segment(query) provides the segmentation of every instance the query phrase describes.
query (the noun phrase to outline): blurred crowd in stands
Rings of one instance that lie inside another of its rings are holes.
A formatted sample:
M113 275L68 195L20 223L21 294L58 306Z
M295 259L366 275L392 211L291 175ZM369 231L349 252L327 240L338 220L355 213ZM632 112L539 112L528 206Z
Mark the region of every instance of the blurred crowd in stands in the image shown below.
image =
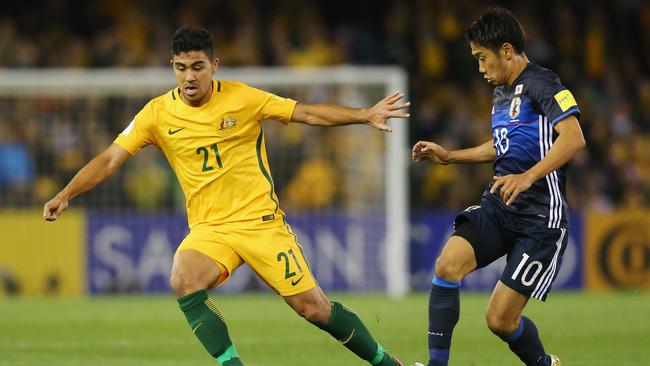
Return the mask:
M0 68L69 67L81 68L167 66L170 58L169 40L176 27L185 24L202 25L214 34L217 55L226 66L269 65L400 65L408 71L412 118L409 124L411 144L419 140L433 140L450 149L475 146L491 138L490 117L492 87L484 83L464 37L464 29L493 3L466 0L444 1L425 0L329 1L276 0L271 2L247 0L188 0L184 2L107 0L92 1L50 0L23 6L18 2L5 3L0 11ZM588 147L571 162L568 186L570 203L574 209L608 209L646 206L650 201L650 2L641 0L585 1L522 1L501 1L519 18L528 36L527 54L530 60L555 71L574 94L582 111L581 121ZM93 116L85 117L83 126L73 126L65 116L53 116L35 121L17 120L8 110L20 109L20 100L0 97L0 206L40 206L48 195L60 188L88 159L108 145L131 116L107 116L115 125L107 125ZM411 164L411 207L416 210L435 208L459 209L475 202L492 175L491 166L438 166L431 164ZM118 179L101 190L127 192L145 202L135 202L144 207L174 204L169 200L146 202L147 193L167 170L138 170L148 181L133 179L132 169L126 169ZM313 178L324 170L307 166L300 174ZM75 113L82 115L89 106L78 103ZM42 116L55 107L41 104Z

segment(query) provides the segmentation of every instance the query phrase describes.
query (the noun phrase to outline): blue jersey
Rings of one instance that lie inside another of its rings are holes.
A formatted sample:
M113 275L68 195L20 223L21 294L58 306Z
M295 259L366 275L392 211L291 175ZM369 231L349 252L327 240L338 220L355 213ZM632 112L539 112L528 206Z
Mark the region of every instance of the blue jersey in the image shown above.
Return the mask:
M510 86L502 85L495 88L492 115L493 142L496 152L494 166L495 176L524 173L545 157L557 137L557 133L554 129L555 124L571 115L579 117L580 112L572 93L562 85L558 77L549 69L530 63ZM567 164L538 180L527 190L521 193L510 206L506 206L498 193L491 194L488 187L483 197L495 201L503 208L516 214L536 216L546 220L549 228L565 228L569 226L565 184Z

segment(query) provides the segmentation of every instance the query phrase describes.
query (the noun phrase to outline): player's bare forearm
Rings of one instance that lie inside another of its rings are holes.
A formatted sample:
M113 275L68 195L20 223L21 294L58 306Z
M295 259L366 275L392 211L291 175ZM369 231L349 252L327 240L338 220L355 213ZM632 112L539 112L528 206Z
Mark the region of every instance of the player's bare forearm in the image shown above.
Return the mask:
M299 103L296 107L291 121L293 121L315 126L336 126L345 125L367 123L363 120L364 116L364 109L351 108L334 104L305 104Z
M410 114L399 111L408 107L410 103L395 104L403 97L403 93L396 93L383 99L370 108L354 108L333 104L305 104L301 103L297 104L292 116L291 121L316 126L338 126L354 124L367 124L378 129L391 132L391 128L385 122L391 118L408 118Z
M449 152L448 163L480 163L493 162L496 158L496 152L493 145L493 141L491 139L480 145L472 148L451 151Z
M558 133L558 136L548 153L544 158L526 172L533 182L549 174L562 166L572 159L575 154L583 148L586 144L581 128L575 116L571 116L557 123L555 128Z
M415 144L412 151L412 156L414 161L430 160L436 163L443 165L454 163L480 163L492 161L497 157L491 139L483 144L472 148L450 151L433 142L424 141L420 141Z
M105 151L94 158L81 169L73 178L69 183L58 195L70 199L95 187L102 182L108 177L114 173L121 163Z
M69 201L76 196L93 188L102 182L127 160L130 155L125 149L115 144L111 144L106 150L95 157L78 172L63 190L62 190L52 199L45 204L43 212L43 217L49 221L54 221L67 208Z

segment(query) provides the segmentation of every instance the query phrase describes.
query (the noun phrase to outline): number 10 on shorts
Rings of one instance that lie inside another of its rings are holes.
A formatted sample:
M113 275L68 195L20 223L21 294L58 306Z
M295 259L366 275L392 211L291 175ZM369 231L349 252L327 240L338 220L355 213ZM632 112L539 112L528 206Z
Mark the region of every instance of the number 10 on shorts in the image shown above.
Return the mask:
M540 273L542 269L543 265L540 261L531 261L526 267L522 275L520 280L523 285L527 286L531 286L534 282ZM525 265L528 260L530 256L525 253L522 254L522 259L511 277L512 280L516 280L519 274ZM535 272L530 275L531 270Z

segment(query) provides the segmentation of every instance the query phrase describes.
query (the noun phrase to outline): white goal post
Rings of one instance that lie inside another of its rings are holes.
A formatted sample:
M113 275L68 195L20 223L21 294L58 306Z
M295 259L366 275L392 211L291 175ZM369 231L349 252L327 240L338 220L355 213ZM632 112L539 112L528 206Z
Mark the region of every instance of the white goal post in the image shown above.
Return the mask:
M29 97L82 98L91 94L97 96L155 96L174 87L173 71L169 68L115 69L0 69L0 98L14 98ZM409 159L408 132L408 120L394 120L390 122L393 132L385 135L383 164L386 168L382 171L383 186L385 193L384 207L386 228L383 251L385 270L385 290L389 295L398 297L408 293L410 286L408 257L409 253L408 164ZM214 79L240 81L262 89L273 91L278 88L308 85L330 86L347 85L362 87L372 87L387 95L397 91L408 92L407 74L403 69L396 67L338 66L311 68L261 67L248 67L240 68L220 67ZM345 101L311 100L307 102L335 102L345 104ZM374 93L368 100L376 101ZM376 132L368 130L368 134Z

